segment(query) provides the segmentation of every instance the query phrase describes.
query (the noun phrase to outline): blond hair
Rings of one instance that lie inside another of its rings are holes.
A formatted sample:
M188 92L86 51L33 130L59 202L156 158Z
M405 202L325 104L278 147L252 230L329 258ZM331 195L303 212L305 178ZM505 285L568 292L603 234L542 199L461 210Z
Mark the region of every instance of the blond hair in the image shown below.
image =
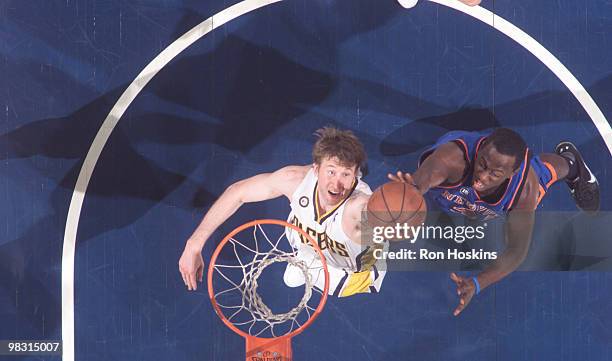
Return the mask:
M313 148L312 155L314 163L320 165L323 160L336 157L342 166L349 167L357 167L358 169L364 165L366 160L366 155L363 144L350 130L342 130L332 127L324 127L318 130L313 134L318 138Z

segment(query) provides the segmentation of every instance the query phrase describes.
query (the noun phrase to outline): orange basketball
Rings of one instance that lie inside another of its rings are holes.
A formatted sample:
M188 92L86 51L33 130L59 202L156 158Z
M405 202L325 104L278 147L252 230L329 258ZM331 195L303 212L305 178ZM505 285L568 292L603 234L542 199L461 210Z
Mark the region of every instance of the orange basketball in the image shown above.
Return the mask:
M421 224L425 221L427 208L426 203L418 190L412 184L397 182L389 182L376 189L373 193L368 202L367 209L369 222L373 225L390 225L398 223L406 223L410 226L416 226Z

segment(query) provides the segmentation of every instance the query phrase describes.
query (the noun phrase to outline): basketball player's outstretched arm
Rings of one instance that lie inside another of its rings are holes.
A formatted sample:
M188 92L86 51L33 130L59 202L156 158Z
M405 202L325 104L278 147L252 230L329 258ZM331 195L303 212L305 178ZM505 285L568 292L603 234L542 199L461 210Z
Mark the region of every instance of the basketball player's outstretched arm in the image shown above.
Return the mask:
M497 282L518 268L527 256L532 235L535 215L534 211L537 204L537 180L535 177L535 172L531 171L526 185L515 208L508 215L504 225L505 241L506 247L497 260L496 260L482 272L477 277L481 290ZM459 297L459 303L454 312L456 317L469 303L474 295L476 290L476 286L472 279L467 277L461 277L452 272L451 279L457 284L457 293Z
M357 244L362 244L362 213L366 208L370 196L356 191L347 201L345 210L343 214L342 223L343 230L350 239ZM371 239L371 237L367 237L367 239Z
M405 173L399 171L395 174L388 174L389 180L414 184L421 194L425 194L429 189L445 183L453 183L459 181L462 177L467 166L463 153L455 143L447 143L438 147L432 154L428 156L413 174Z
M289 166L270 173L263 173L237 182L229 186L211 207L197 228L187 241L179 263L179 271L188 290L197 290L197 281L202 282L204 268L204 264L201 252L205 243L213 232L245 203L256 202L272 199L284 195L290 198L308 170L309 166Z

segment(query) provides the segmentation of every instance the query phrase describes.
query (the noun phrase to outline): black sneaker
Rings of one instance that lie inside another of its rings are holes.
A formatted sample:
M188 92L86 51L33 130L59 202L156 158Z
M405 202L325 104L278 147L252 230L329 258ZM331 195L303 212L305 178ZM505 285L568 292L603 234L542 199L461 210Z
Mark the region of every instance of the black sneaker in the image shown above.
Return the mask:
M555 153L560 154L568 152L574 155L578 169L578 174L576 178L572 180L565 179L578 208L586 212L590 212L595 213L599 211L600 205L600 195L599 184L595 176L590 170L575 145L568 141L564 141L555 146Z

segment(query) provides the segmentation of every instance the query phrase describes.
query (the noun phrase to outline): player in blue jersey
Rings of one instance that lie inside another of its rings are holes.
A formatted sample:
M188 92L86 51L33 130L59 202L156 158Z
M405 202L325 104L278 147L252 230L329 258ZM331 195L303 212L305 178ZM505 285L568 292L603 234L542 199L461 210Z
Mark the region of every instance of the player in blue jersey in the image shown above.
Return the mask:
M554 152L532 156L523 138L511 129L498 128L491 132L452 131L444 135L421 155L418 168L412 175L400 172L388 175L391 180L413 183L427 199L429 209L440 210L450 214L461 214L473 219L485 220L501 216L506 218L505 229L506 248L496 261L475 277L467 278L452 273L451 278L456 284L460 301L453 315L458 315L470 302L474 294L496 282L515 270L524 260L528 251L534 223L534 211L550 186L560 180L565 180L578 207L585 212L598 212L600 200L598 181L587 166L580 153L571 142L562 142L557 145Z

